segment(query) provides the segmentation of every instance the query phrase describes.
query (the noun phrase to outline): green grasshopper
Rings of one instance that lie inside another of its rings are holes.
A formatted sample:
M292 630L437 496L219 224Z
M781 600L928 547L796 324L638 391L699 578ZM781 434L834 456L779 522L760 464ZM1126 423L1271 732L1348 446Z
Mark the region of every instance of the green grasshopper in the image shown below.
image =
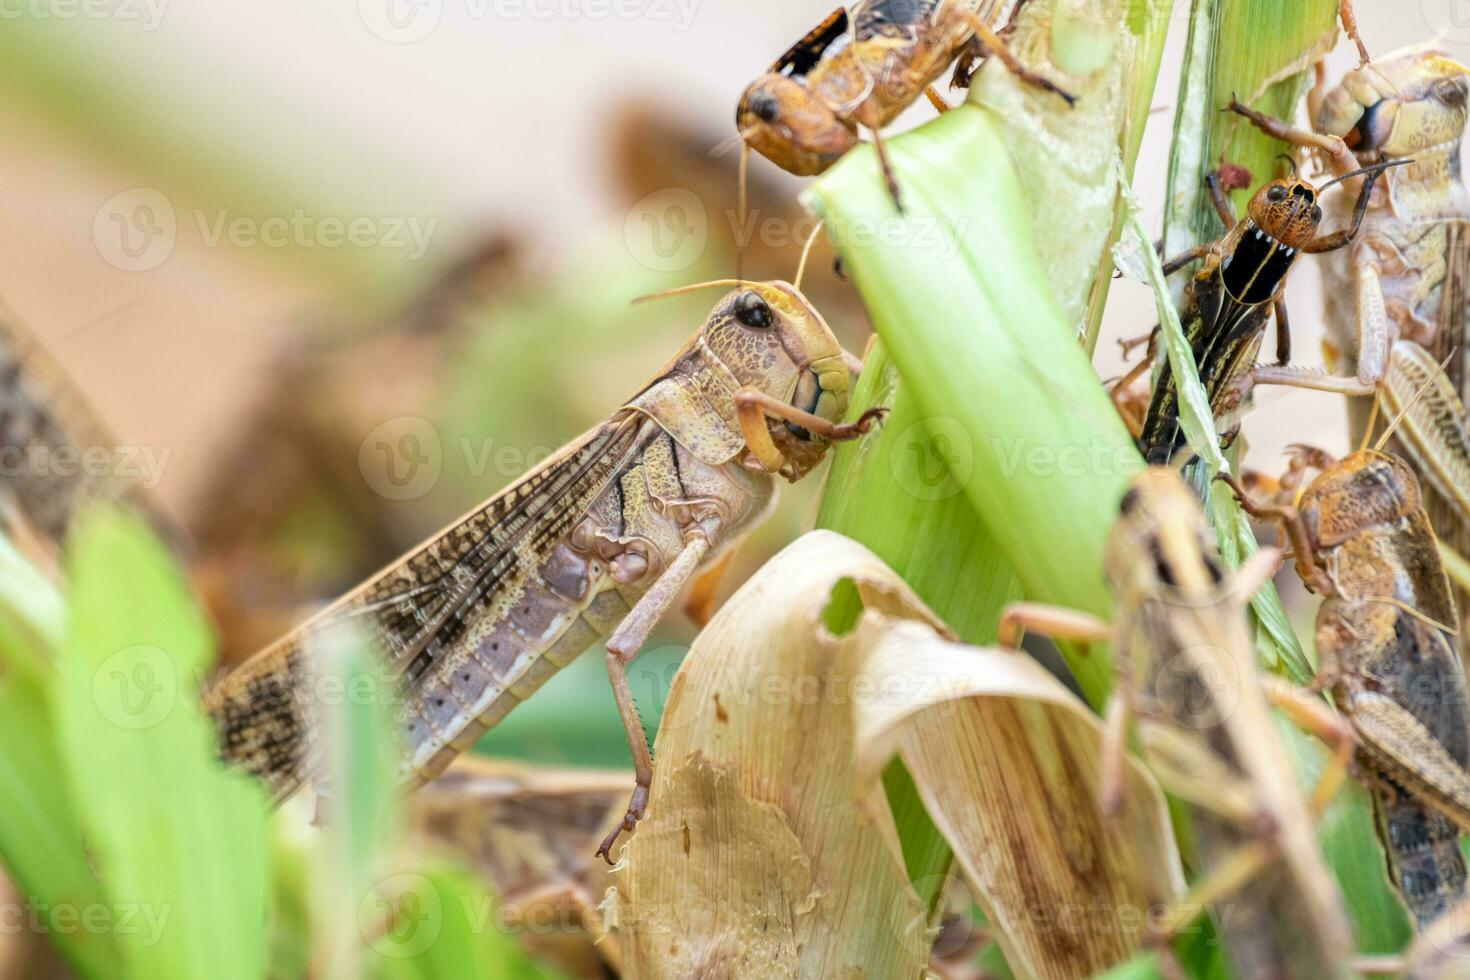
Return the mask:
M607 668L633 758L636 785L624 819L598 850L607 859L620 830L631 830L644 812L652 773L650 751L629 689L625 669L696 571L726 550L767 514L774 501L776 475L797 481L819 463L832 441L856 438L882 416L877 409L845 425L851 361L821 317L791 284L722 280L708 285L735 286L667 367L608 418L449 528L223 678L206 700L219 728L223 755L266 782L279 801L294 792L312 773L309 646L324 630L349 624L366 633L391 669L400 696L398 718L406 748L400 777L411 788L430 780L560 668L605 636Z
M1463 664L1451 639L1460 622L1413 470L1399 457L1364 447L1338 462L1319 450L1297 448L1292 478L1281 482L1288 498L1308 467L1321 470L1296 503L1257 504L1229 477L1246 513L1281 525L1291 544L1297 570L1309 589L1325 597L1317 616L1318 683L1331 689L1336 703L1353 730L1364 777L1372 794L1391 879L1422 929L1466 895L1466 866L1458 844L1459 830L1470 829L1470 715Z
M1074 611L1023 603L1002 614L1000 642L1014 647L1023 627L1063 639L1111 642L1117 681L1107 712L1101 806L1112 813L1122 804L1123 757L1134 718L1147 761L1167 790L1192 804L1203 873L1187 899L1155 924L1155 941L1162 941L1183 927L1200 908L1233 896L1233 912L1223 924L1239 976L1347 977L1351 940L1341 902L1316 846L1312 819L1341 784L1352 750L1352 736L1322 701L1275 679L1264 681L1258 676L1244 608L1250 596L1279 565L1279 553L1264 549L1229 576L1214 551L1210 529L1196 497L1173 469L1152 466L1133 478L1105 551L1105 569L1119 606L1113 627ZM1303 798L1286 752L1276 737L1267 704L1330 741L1337 750L1310 801Z

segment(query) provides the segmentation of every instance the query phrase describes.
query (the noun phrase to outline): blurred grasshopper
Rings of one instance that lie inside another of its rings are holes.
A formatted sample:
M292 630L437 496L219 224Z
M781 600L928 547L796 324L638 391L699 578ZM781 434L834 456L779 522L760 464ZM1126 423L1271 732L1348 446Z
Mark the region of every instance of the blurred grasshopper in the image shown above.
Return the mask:
M309 775L308 645L321 630L349 623L368 633L396 677L401 734L408 750L400 774L410 788L428 781L556 672L600 638L607 635L607 668L634 760L636 787L620 829L631 830L644 811L651 777L650 751L626 680L626 667L695 572L761 520L773 504L776 474L796 481L819 463L829 444L865 433L881 409L842 425L849 392L848 359L827 325L792 285L724 280L705 284L735 286L667 367L610 417L477 509L224 678L209 697L225 756L266 781L279 800L294 792ZM608 860L618 829L598 849Z
M792 47L746 89L737 107L736 124L744 144L741 171L752 148L780 167L801 177L822 173L857 143L859 126L872 132L881 168L895 204L900 202L898 187L882 141L881 130L926 91L938 107L944 105L930 87L956 59L955 84L967 85L975 58L990 50L1020 77L1072 101L1072 97L1048 79L1022 66L986 22L1001 20L1013 0L859 0L850 10L840 7Z
M9 535L39 564L53 571L72 519L90 502L109 501L125 505L146 519L164 538L177 546L184 537L165 516L146 488L144 461L161 466L162 459L144 460L144 447L133 447L127 452L84 396L29 332L8 318L0 317L0 451L4 456L3 478L0 482L0 519ZM94 456L104 454L107 465L96 466Z
M1163 940L1184 926L1199 908L1237 894L1224 927L1239 976L1348 977L1351 938L1338 895L1316 845L1312 819L1340 785L1352 752L1351 735L1322 701L1274 678L1263 682L1257 672L1245 612L1249 597L1279 565L1279 554L1263 549L1229 578L1213 551L1212 536L1196 497L1173 470L1155 466L1134 477L1105 550L1106 571L1118 602L1118 621L1112 627L1078 612L1025 604L1010 607L1001 617L1000 642L1014 647L1021 627L1070 640L1111 642L1118 680L1108 708L1102 779L1103 809L1112 813L1122 804L1123 757L1132 720L1137 717L1146 759L1167 790L1194 806L1193 822L1204 871L1187 900L1156 924L1156 939ZM1267 703L1275 703L1295 721L1328 739L1337 749L1309 804L1300 793L1293 769L1273 727Z
M1317 234L1323 212L1316 199L1336 180L1317 188L1294 175L1269 181L1251 197L1245 219L1238 220L1214 173L1206 179L1221 221L1230 229L1221 240L1199 244L1163 264L1166 276L1199 259L1204 262L1190 282L1181 321L1216 419L1228 418L1237 408L1254 376L1256 360L1270 314L1275 311L1278 362L1289 358L1289 327L1282 294L1298 253L1321 253L1339 249L1353 241L1367 207L1376 176L1397 161L1377 164L1353 175L1364 176L1349 226L1327 234ZM1180 423L1177 387L1166 361L1155 383L1138 441L1149 464L1166 464L1185 443ZM1250 112L1232 101L1231 110ZM1224 436L1227 442L1234 438L1234 429Z
M412 812L421 834L432 844L448 850L479 874L498 899L497 915L516 932L537 958L550 959L569 977L601 977L622 972L617 939L608 931L598 906L607 874L591 851L609 829L622 821L628 773L579 770L544 770L471 755L462 757L415 796Z
M1288 497L1307 467L1321 470L1296 503L1257 504L1230 480L1248 514L1280 523L1292 545L1297 570L1309 589L1325 597L1317 616L1316 643L1320 664L1318 684L1331 688L1336 704L1354 731L1365 781L1373 797L1390 877L1422 929L1466 893L1466 866L1458 845L1458 829L1470 829L1470 720L1464 669L1451 639L1459 620L1414 473L1403 459L1366 447L1337 462L1319 450L1299 449L1283 491Z

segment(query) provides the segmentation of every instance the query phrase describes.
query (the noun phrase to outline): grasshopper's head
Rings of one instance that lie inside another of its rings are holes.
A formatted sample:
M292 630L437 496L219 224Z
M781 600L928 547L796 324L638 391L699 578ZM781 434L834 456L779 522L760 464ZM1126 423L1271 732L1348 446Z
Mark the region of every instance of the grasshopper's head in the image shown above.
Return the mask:
M1109 536L1105 551L1105 571L1118 598L1124 603L1162 594L1202 593L1213 589L1223 580L1211 530L1198 501L1176 471L1167 467L1148 467L1133 478L1119 505L1120 515Z
M1362 69L1352 71L1324 98L1316 122L1322 132L1342 137L1364 164L1397 157L1416 157L1439 148L1457 148L1467 122L1467 68L1430 45L1399 51Z
M1259 189L1248 204L1246 220L1237 225L1227 240L1227 259L1222 268L1223 281L1230 294L1241 302L1254 305L1268 302L1279 292L1299 250L1314 238L1322 218L1315 187L1294 176L1272 180Z
M747 282L724 297L714 308L703 329L703 344L728 368L742 386L752 387L799 409L833 422L840 422L848 408L849 376L839 343L816 309L788 282ZM815 465L826 445L800 427L782 422L772 422L773 438L799 469L804 458L815 453L810 465Z
M757 79L744 92L737 109L736 122L742 137L751 148L787 171L801 177L822 173L858 142L855 131L841 120L831 108L813 94L800 79L771 71Z
M1371 449L1364 449L1353 453L1323 470L1302 494L1299 505L1303 518L1317 545L1326 548L1334 547L1362 532L1377 527L1394 525L1422 507L1419 483L1410 467L1398 456Z

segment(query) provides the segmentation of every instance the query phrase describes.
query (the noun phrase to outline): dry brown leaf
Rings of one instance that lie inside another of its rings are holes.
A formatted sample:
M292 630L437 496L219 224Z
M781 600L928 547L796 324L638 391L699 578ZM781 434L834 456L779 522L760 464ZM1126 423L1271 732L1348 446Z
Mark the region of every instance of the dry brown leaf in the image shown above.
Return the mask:
M1126 775L1125 805L1118 817L1104 817L1098 804L1102 725L1087 707L1030 657L1004 649L971 647L948 640L923 623L898 621L869 611L860 622L853 639L866 653L868 669L876 676L905 677L914 696L904 703L879 699L858 706L859 777L874 783L893 754L899 755L915 779L928 810L955 852L1016 974L1061 979L1089 975L1121 962L1138 949L1150 905L1174 900L1184 889L1166 804L1153 778L1131 758Z
M1116 963L1137 946L1126 913L1174 896L1182 883L1162 796L1141 768L1131 771L1124 819L1104 822L1096 804L1097 720L1046 672L1021 655L961 646L901 580L867 549L833 532L812 532L784 550L734 595L696 641L672 686L656 745L656 767L648 815L625 850L609 912L622 944L627 975L642 977L919 977L932 941L927 915L905 876L894 827L877 774L893 750L905 755L940 826L961 854L1019 975L1076 976ZM845 579L853 583L868 613L854 634L836 639L820 625L834 588ZM1076 928L1035 912L1068 908L1096 913Z

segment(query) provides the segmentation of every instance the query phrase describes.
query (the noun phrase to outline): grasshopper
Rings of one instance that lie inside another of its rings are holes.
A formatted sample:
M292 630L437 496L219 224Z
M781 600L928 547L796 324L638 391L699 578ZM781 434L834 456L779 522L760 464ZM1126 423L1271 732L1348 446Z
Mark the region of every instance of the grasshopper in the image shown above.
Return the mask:
M1470 464L1470 441L1461 410L1452 409L1470 395L1470 373L1466 369L1466 334L1470 313L1470 203L1461 174L1460 145L1467 119L1468 69L1430 45L1394 53L1367 70L1350 71L1336 88L1321 95L1321 77L1312 97L1317 131L1302 131L1278 120L1252 114L1252 122L1274 136L1320 155L1333 172L1350 175L1360 164L1401 163L1372 198L1357 239L1323 266L1331 367L1348 373L1348 378L1286 372L1280 383L1364 395L1402 363L1409 366L1426 360L1411 348L1420 348L1434 361L1446 361L1451 397L1437 400L1444 408L1431 425L1406 425L1388 448L1411 463L1425 485L1425 507L1436 530L1455 552L1470 553L1470 483L1463 479ZM1351 412L1354 442L1367 430L1371 412L1365 404ZM1461 591L1460 618L1470 615L1470 599ZM1275 382L1277 372L1267 370L1258 381Z
M801 177L821 174L857 143L859 126L871 131L887 187L897 205L901 199L881 135L881 130L926 91L936 106L944 106L931 86L957 58L955 84L967 85L975 59L989 49L1020 77L1071 102L1073 96L1018 62L986 22L1001 19L1013 0L859 0L850 10L840 7L781 56L744 91L737 108L736 123L743 144L741 173L751 148L781 168Z
M847 408L850 361L821 317L791 284L722 280L708 285L735 286L665 369L608 418L496 496L222 679L208 697L225 757L264 780L279 800L294 792L308 776L310 716L300 697L308 679L308 646L322 630L349 623L366 632L394 673L400 694L398 717L406 750L400 776L410 788L424 784L562 666L607 635L607 668L633 757L636 785L624 819L597 852L607 859L620 830L631 830L644 811L652 773L650 751L627 683L626 667L689 580L769 513L777 475L796 481L819 463L830 443L865 433L883 411L871 410L853 423L839 423Z
M1283 296L1286 281L1299 253L1325 253L1348 246L1358 232L1375 180L1387 163L1358 172L1364 176L1348 227L1319 235L1323 213L1317 197L1337 180L1318 188L1296 176L1275 179L1262 186L1250 199L1245 217L1238 220L1214 173L1206 178L1218 214L1229 231L1218 241L1202 243L1163 263L1166 275L1203 260L1188 287L1181 321L1217 420L1233 414L1254 376L1257 356L1269 318L1275 310L1277 357L1282 364L1290 357L1290 332ZM1168 463L1185 442L1179 419L1178 390L1166 361L1155 383L1139 438L1140 447L1150 464ZM1233 440L1236 428L1229 428L1223 438ZM1246 111L1234 101L1229 108Z
M1276 679L1262 680L1257 673L1245 612L1249 597L1279 565L1279 553L1264 549L1228 576L1213 549L1213 537L1197 499L1174 470L1152 466L1135 477L1125 494L1105 551L1106 572L1119 604L1113 627L1078 612L1028 604L1009 607L1001 616L1000 643L1015 646L1022 627L1067 640L1111 642L1117 683L1107 710L1101 806L1111 813L1122 804L1123 759L1131 723L1136 717L1146 757L1165 788L1191 804L1204 871L1188 899L1155 924L1155 940L1163 940L1183 927L1198 908L1238 893L1233 913L1224 925L1240 976L1347 976L1350 937L1340 900L1316 846L1312 819L1342 783L1352 750L1352 736L1322 701ZM1309 802L1303 798L1285 751L1275 736L1268 703L1331 742L1337 750Z
M451 852L479 874L501 902L497 914L511 925L536 955L554 960L568 976L601 977L622 972L616 937L609 933L598 905L605 876L591 850L609 828L622 819L628 773L579 770L544 770L476 756L463 756L415 796L412 812L420 833L430 843Z
M1451 637L1459 621L1433 531L1423 508L1418 480L1402 458L1364 447L1338 462L1319 450L1297 448L1291 480L1282 480L1286 494L1309 467L1321 471L1302 493L1298 503L1259 504L1227 476L1247 514L1280 524L1291 544L1298 573L1310 590L1324 596L1317 618L1318 684L1330 689L1357 742L1357 756L1373 800L1390 877L1422 929L1466 893L1466 866L1458 846L1458 831L1470 827L1470 717L1464 670Z

